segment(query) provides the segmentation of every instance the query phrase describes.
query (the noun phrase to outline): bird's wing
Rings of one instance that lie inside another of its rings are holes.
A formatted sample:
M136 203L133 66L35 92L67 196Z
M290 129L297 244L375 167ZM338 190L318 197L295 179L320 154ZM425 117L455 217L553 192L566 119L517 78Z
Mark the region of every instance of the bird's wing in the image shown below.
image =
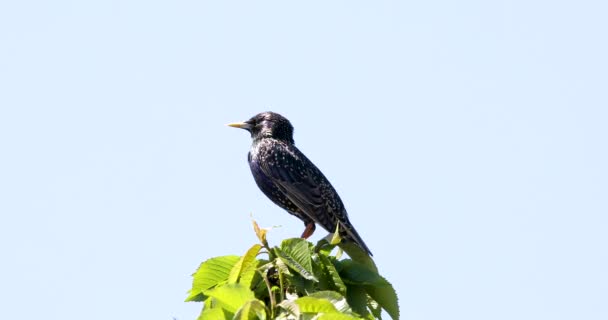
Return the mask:
M268 161L264 161L261 167L264 173L284 192L287 197L312 219L326 227L327 222L323 215L327 210L320 182L313 179L314 173L318 170L296 147L283 144L279 146L275 146L275 154L278 154L278 162L274 159Z
M370 251L349 221L343 206L337 194L329 182L317 167L293 145L282 144L278 143L273 146L273 152L270 157L261 163L261 169L284 194L290 200L305 214L328 231L333 232L338 222L340 223L340 230L367 252L371 255Z

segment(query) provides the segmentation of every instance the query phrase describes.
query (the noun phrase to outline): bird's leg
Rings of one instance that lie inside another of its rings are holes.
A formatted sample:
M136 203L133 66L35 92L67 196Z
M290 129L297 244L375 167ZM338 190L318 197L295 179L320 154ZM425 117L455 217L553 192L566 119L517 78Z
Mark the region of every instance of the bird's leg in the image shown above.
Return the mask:
M301 236L301 238L306 239L307 239L314 233L315 229L315 223L313 222L309 222L306 226L304 231Z

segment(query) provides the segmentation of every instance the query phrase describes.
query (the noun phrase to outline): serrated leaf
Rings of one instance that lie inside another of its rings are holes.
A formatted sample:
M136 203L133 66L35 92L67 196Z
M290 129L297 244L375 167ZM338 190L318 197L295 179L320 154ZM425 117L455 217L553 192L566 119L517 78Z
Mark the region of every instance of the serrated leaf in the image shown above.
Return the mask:
M334 291L318 291L309 295L309 297L319 298L320 299L324 299L332 303L336 309L340 312L345 313L349 313L352 311L345 297L338 293Z
M286 275L291 275L291 271L290 273L289 268L282 259L278 259L274 261L279 273Z
M320 260L323 265L325 271L331 279L333 285L340 294L345 295L346 293L346 286L342 280L339 274L331 260L327 257L323 255L318 255Z
M197 270L193 275L193 281L192 288L186 301L202 301L206 298L203 292L227 281L231 270L241 257L231 255L227 256L218 257L207 260L201 264Z
M347 291L346 299L354 312L365 318L369 316L370 314L366 306L367 306L368 298L367 293L362 286L353 285L349 285Z
M285 300L278 304L279 307L283 308L286 312L287 314L292 315L297 319L301 318L300 317L300 312L299 307L295 302L295 300Z
M352 260L341 260L337 267L339 273L342 279L346 283L350 283L360 285L385 285L389 283L376 272L377 271L372 270L367 266Z
M225 320L226 318L224 313L222 309L220 308L213 308L209 309L204 309L198 318L198 320Z
M275 253L286 265L306 279L318 282L318 280L313 274L311 258L311 252L309 244L306 240L298 238L291 239L283 240L281 247L272 248Z
M305 296L307 297L302 297L295 300L294 302L298 305L300 313L337 313L338 311L333 304L329 301L325 299L317 298L309 296Z
M353 242L349 241L350 242L342 242L338 245L343 251L347 253L350 258L358 263L366 266L377 273L378 271L377 267L375 263L371 257L361 248ZM336 257L338 259L340 258L337 254Z
M398 298L396 292L391 284L385 279L381 277L386 284L373 286L369 285L364 286L366 291L372 299L376 301L382 309L383 309L390 315L393 320L398 320L400 315L398 302Z
M265 305L261 301L257 300L250 300L241 307L236 313L233 319L236 320L255 320L253 319L266 320L266 312Z
M310 243L304 239L300 238L293 238L282 241L280 249L291 257L296 261L308 271L312 273L312 249Z
M242 256L232 269L228 279L228 283L234 283L238 282L243 284L248 287L251 287L251 282L255 274L258 262L256 258L259 252L262 247L260 244L255 244L248 250L246 254Z
M339 265L340 267L339 272L344 282L358 285L362 285L368 295L380 305L394 320L399 319L399 315L398 298L394 289L390 283L376 272L370 269L366 266L357 262L350 260L342 260Z
M235 283L237 284L225 284L204 292L206 296L213 297L214 307L220 307L233 314L242 306L247 302L255 299L254 293L247 287L241 284Z

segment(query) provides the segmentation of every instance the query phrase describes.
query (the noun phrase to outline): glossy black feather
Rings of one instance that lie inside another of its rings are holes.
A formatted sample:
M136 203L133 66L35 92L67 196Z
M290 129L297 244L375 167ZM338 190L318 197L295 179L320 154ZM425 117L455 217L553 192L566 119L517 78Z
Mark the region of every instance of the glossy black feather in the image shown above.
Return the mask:
M371 255L370 251L350 222L345 207L338 194L325 176L295 145L293 139L293 128L288 120L278 114L270 112L265 112L257 115L246 122L251 133L253 141L248 158L249 164L256 183L263 193L275 203L293 215L299 218L306 224L313 221L320 225L329 232L334 232L339 222L341 235L345 241L353 241Z

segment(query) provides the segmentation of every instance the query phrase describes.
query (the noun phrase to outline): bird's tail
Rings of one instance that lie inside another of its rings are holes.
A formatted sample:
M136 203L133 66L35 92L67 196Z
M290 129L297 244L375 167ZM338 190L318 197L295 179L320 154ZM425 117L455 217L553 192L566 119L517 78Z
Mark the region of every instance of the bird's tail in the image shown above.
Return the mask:
M370 250L364 242L354 227L349 223L339 222L340 226L339 229L340 235L344 240L353 242L368 254L369 256L373 256Z

